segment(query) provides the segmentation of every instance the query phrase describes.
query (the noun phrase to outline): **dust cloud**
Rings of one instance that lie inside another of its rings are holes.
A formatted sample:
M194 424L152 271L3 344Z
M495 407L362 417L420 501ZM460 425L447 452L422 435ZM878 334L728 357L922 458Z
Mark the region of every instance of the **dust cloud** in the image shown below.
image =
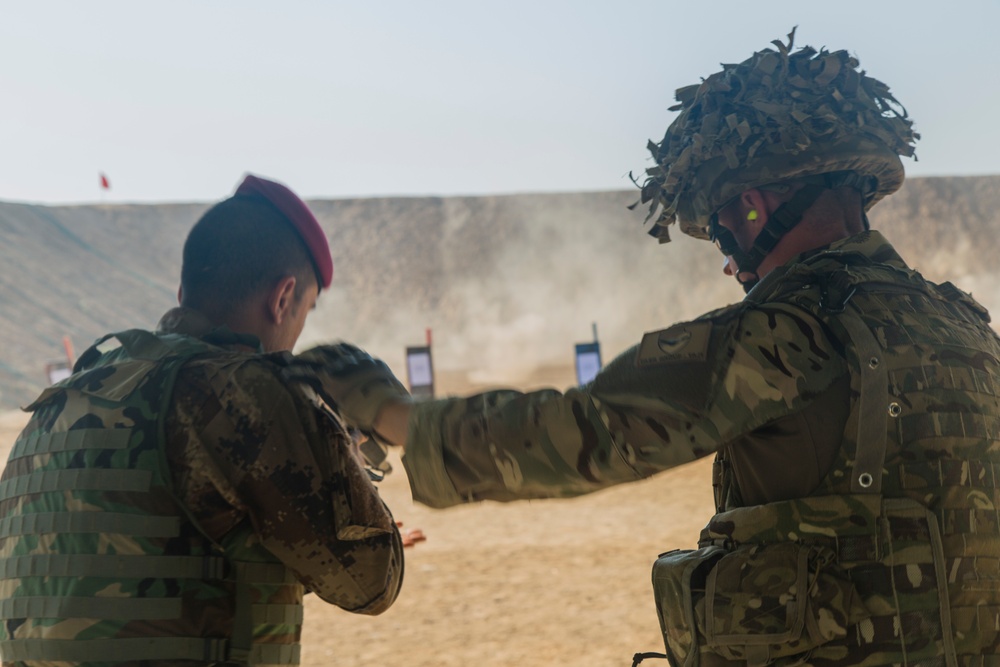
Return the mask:
M572 367L574 342L589 342L596 322L605 362L640 340L642 334L741 298L739 288L719 272L721 261L711 245L684 238L662 247L644 233L643 216L628 210L629 192L562 197L538 195L517 197L445 200L435 221L421 230L404 230L408 223L400 217L393 232L404 237L419 234L435 236L435 248L412 266L387 257L377 279L362 281L348 275L352 270L369 271L372 265L350 252L343 261L345 280L359 288L350 292L335 286L321 301L305 330L300 348L331 339L348 340L385 359L398 374L405 375L403 347L423 344L425 328L432 328L435 369L467 373L466 380L474 385L521 386L543 367ZM339 235L349 244L353 233L338 211L323 211L336 256ZM408 276L390 275L392 270L412 272Z
M330 238L335 264L334 284L311 317L299 348L323 341L348 340L385 359L404 378L404 347L424 344L426 328L433 329L435 371L458 378L462 386L521 385L541 381L560 389L572 379L573 343L590 341L592 322L597 324L605 362L641 339L641 335L741 299L737 284L720 273L720 258L709 244L674 233L675 241L662 247L644 233L643 212L626 209L637 197L636 191L464 197L353 199L309 202ZM68 334L79 352L107 331L154 327L161 314L175 304L182 242L206 204L45 207L0 202L0 260L5 268L0 278L0 411L27 403L44 387L44 363L62 357L62 338ZM1000 252L1000 176L915 178L871 211L872 226L883 231L909 263L934 281L951 280L993 310L1000 309L996 259Z

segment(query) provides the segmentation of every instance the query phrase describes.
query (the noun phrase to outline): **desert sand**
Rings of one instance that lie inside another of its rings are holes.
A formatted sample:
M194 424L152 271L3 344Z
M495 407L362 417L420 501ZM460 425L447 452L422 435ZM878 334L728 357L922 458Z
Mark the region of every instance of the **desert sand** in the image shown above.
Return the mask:
M372 665L419 667L560 667L629 665L635 651L663 650L650 585L650 567L660 552L693 546L699 529L711 515L710 461L700 461L643 481L570 500L524 501L506 504L488 502L436 511L412 502L404 470L395 456L393 473L380 484L381 493L405 528L421 528L428 539L407 550L403 589L395 605L380 617L351 615L310 595L306 600L302 661L303 666ZM27 417L17 412L0 415L0 456L2 461ZM523 386L567 386L574 381L569 368L537 374ZM452 373L441 388L448 393L464 393L477 387ZM668 663L652 659L642 664L657 667Z

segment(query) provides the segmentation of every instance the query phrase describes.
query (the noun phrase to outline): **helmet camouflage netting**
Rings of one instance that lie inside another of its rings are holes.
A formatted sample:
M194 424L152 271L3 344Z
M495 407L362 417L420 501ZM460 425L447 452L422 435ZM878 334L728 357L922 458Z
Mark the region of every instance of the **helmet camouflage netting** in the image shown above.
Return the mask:
M648 142L656 166L647 169L639 203L651 203L647 220L660 212L649 233L663 242L669 241L668 226L678 220L682 232L698 238L708 238L709 217L727 202L747 189L789 180L834 172L853 172L866 178L865 209L900 187L905 175L899 155L914 156L914 143L919 137L905 111L885 84L857 70L859 61L843 50L832 52L805 46L793 53L794 28L785 44L779 40L742 63L727 66L698 84L676 90L677 104L669 110L680 111L660 143Z

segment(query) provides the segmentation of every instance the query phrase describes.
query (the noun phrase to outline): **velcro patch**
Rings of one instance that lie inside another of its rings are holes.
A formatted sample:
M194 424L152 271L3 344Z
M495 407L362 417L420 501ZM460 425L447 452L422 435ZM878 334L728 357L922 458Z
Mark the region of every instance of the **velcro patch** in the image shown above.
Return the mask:
M679 362L705 361L712 327L712 322L691 322L676 325L660 331L645 334L640 344L637 360L637 367L641 368L668 363Z

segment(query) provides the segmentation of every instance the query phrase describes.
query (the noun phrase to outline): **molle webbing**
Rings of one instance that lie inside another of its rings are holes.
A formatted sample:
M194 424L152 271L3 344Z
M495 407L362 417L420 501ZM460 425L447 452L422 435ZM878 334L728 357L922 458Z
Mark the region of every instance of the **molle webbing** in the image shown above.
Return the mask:
M107 597L72 597L64 596L44 597L39 596L10 598L0 600L0 619L19 619L23 618L40 619L82 618L97 619L128 619L163 620L180 618L182 607L180 598L129 598Z
M0 564L0 579L29 576L82 576L132 578L147 576L149 567L153 567L160 578L190 578L223 579L226 562L221 558L208 557L80 555L61 555L45 554L10 558ZM175 618L180 615L180 600L168 599L153 599L34 597L0 600L0 618L57 618L65 616L82 616L90 618ZM299 605L268 604L249 604L248 608L255 624L301 624L304 610Z
M229 652L228 641L224 639L178 638L161 637L157 638L132 638L105 640L46 640L28 639L0 641L0 649L5 661L41 660L79 662L93 662L112 661L117 662L150 660L150 656L156 656L156 660L189 660L213 663L226 661ZM281 645L275 644L254 646L249 655L250 662L255 665L278 664L298 664L300 660L300 646L296 644Z
M144 470L112 470L90 469L64 470L45 470L11 478L0 483L0 501L31 494L60 491L126 491L144 492L150 489L152 474Z
M304 614L303 606L297 605L275 604L255 604L250 606L252 622L256 625L298 625L303 622Z
M7 542L10 555L0 560L0 578L14 594L0 601L0 619L25 620L5 627L31 631L20 639L0 632L0 656L6 661L110 662L191 660L206 663L273 665L297 664L300 659L297 638L303 617L302 603L270 604L271 599L301 600L301 585L281 563L266 561L269 554L243 535L222 555L222 547L210 543L182 512L170 492L163 443L163 418L178 370L192 356L214 349L199 341L178 336L160 338L141 331L115 335L122 346L106 354L94 347L77 364L78 375L47 391L31 408L38 411L60 410L58 424L77 424L87 415L87 427L46 433L36 420L15 444L11 458L20 462L0 484L0 504L8 511L0 521L0 540ZM121 639L84 639L48 638L46 628L70 619L88 619L116 629ZM214 625L179 631L188 603L206 607ZM159 415L155 421L132 421L131 413ZM123 422L136 424L128 429L109 427ZM114 597L99 593L109 587L117 591ZM134 637L149 632L163 632L163 636Z
M17 441L10 454L10 460L39 454L84 449L123 449L127 447L132 432L126 429L77 429L63 432L35 434Z
M117 513L83 512L71 513L47 512L17 515L0 520L0 535L8 537L39 534L62 533L117 533L126 534L136 537L174 537L180 533L180 517Z
M107 578L146 578L151 570L161 578L179 578L222 579L225 575L225 560L219 557L165 556L119 556L107 554L90 555L84 554L39 554L11 557L0 561L0 579L7 579L34 576L83 576Z
M237 562L234 564L236 581L235 614L229 649L229 660L244 660L254 652L253 627L263 625L301 625L303 618L303 609L301 605L267 604L253 604L253 585L287 584L295 581L286 568L274 563L248 562Z
M227 641L223 639L209 639L160 637L156 638L140 638L80 640L23 639L0 641L0 650L5 661L41 660L79 662L130 661L149 660L153 655L159 660L195 660L213 663L225 660L227 652Z

